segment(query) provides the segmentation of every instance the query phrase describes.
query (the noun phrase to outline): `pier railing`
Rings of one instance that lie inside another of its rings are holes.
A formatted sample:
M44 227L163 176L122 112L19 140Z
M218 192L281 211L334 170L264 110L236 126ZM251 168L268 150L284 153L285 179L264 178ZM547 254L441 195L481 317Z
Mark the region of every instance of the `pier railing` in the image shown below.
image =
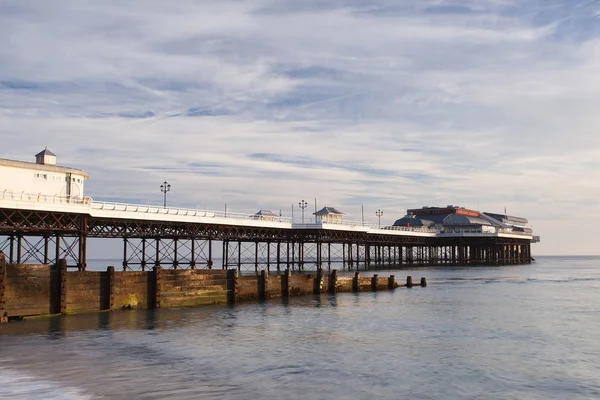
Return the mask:
M247 213L180 208L166 208L154 205L145 205L111 202L103 202L95 201L89 196L69 196L49 195L38 193L14 192L5 190L0 192L0 200L11 201L19 201L63 205L84 205L93 210L97 210L121 212L132 212L136 213L207 218L253 221L257 221L293 224L295 228L307 229L330 226L341 226L359 229L368 229L372 230L416 232L450 236L454 234L507 234L531 237L539 242L539 237L533 237L531 233L515 231L510 228L498 228L493 232L485 232L481 229L454 229L447 231L441 228L394 226L384 226L358 221L317 221L313 219L305 223L300 223L288 217L276 216L264 216Z
M172 215L209 218L222 218L244 220L291 223L291 218L285 217L273 217L259 216L248 213L242 213L194 209L178 208L164 208L159 206L147 205L141 205L121 203L107 202L102 202L92 201L91 208L95 210L133 212L152 214Z
M87 205L91 204L92 200L89 196L70 196L50 195L38 193L14 192L6 190L0 192L0 200L15 201L37 202L55 204L82 204Z

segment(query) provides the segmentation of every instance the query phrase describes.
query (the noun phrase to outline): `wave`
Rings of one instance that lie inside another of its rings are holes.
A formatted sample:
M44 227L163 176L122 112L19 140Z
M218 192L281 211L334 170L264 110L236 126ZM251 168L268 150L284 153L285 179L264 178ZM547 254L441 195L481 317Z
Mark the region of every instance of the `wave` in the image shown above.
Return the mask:
M0 367L0 388L2 388L2 395L12 400L23 400L38 399L42 398L48 400L90 400L95 397L85 394L83 390L79 388L70 386L64 386L59 383L44 379L22 371ZM7 360L0 360L1 365L10 362Z

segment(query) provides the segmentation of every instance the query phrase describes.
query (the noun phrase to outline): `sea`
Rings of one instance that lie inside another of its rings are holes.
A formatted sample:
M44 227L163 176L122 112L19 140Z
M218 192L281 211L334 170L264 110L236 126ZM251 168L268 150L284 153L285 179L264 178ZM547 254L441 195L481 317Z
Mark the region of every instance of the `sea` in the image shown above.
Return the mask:
M400 281L410 274L415 281L426 276L428 287L401 288L387 292L310 296L198 308L120 311L27 320L0 325L0 399L413 399L600 399L600 257L538 257L531 265L491 267L430 267L378 272L382 276L394 273Z

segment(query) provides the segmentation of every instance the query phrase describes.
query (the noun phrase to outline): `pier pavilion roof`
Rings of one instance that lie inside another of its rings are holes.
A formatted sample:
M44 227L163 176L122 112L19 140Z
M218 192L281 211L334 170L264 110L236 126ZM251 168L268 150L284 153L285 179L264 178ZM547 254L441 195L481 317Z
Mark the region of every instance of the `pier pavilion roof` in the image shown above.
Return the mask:
M322 209L312 214L315 215L331 215L329 214L343 215L344 213L338 210L333 207L323 207Z
M492 226L492 223L487 220L478 217L474 217L465 215L455 214L451 214L443 219L442 224L445 226L471 226L475 225L480 226Z
M269 210L260 210L252 216L256 219L264 219L273 220L279 218L279 216Z
M420 218L420 217L413 215L408 215L404 217L395 221L393 225L394 226L421 227L426 226L424 227L429 227L437 224L431 219Z

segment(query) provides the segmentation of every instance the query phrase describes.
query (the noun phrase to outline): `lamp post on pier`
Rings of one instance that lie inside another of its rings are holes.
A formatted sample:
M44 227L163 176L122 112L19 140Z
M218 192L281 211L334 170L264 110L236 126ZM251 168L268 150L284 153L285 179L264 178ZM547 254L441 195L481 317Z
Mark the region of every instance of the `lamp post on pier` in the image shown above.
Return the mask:
M380 219L383 214L383 211L380 209L378 209L375 214L377 215L378 219L378 228L382 227L381 226L380 223Z
M304 223L304 210L308 205L308 204L305 200L301 200L301 202L299 202L299 207L301 208L302 212L302 223Z
M164 199L163 208L166 208L167 196L167 192L169 192L171 187L171 186L167 181L163 181L165 182L160 186L161 191L164 195Z

